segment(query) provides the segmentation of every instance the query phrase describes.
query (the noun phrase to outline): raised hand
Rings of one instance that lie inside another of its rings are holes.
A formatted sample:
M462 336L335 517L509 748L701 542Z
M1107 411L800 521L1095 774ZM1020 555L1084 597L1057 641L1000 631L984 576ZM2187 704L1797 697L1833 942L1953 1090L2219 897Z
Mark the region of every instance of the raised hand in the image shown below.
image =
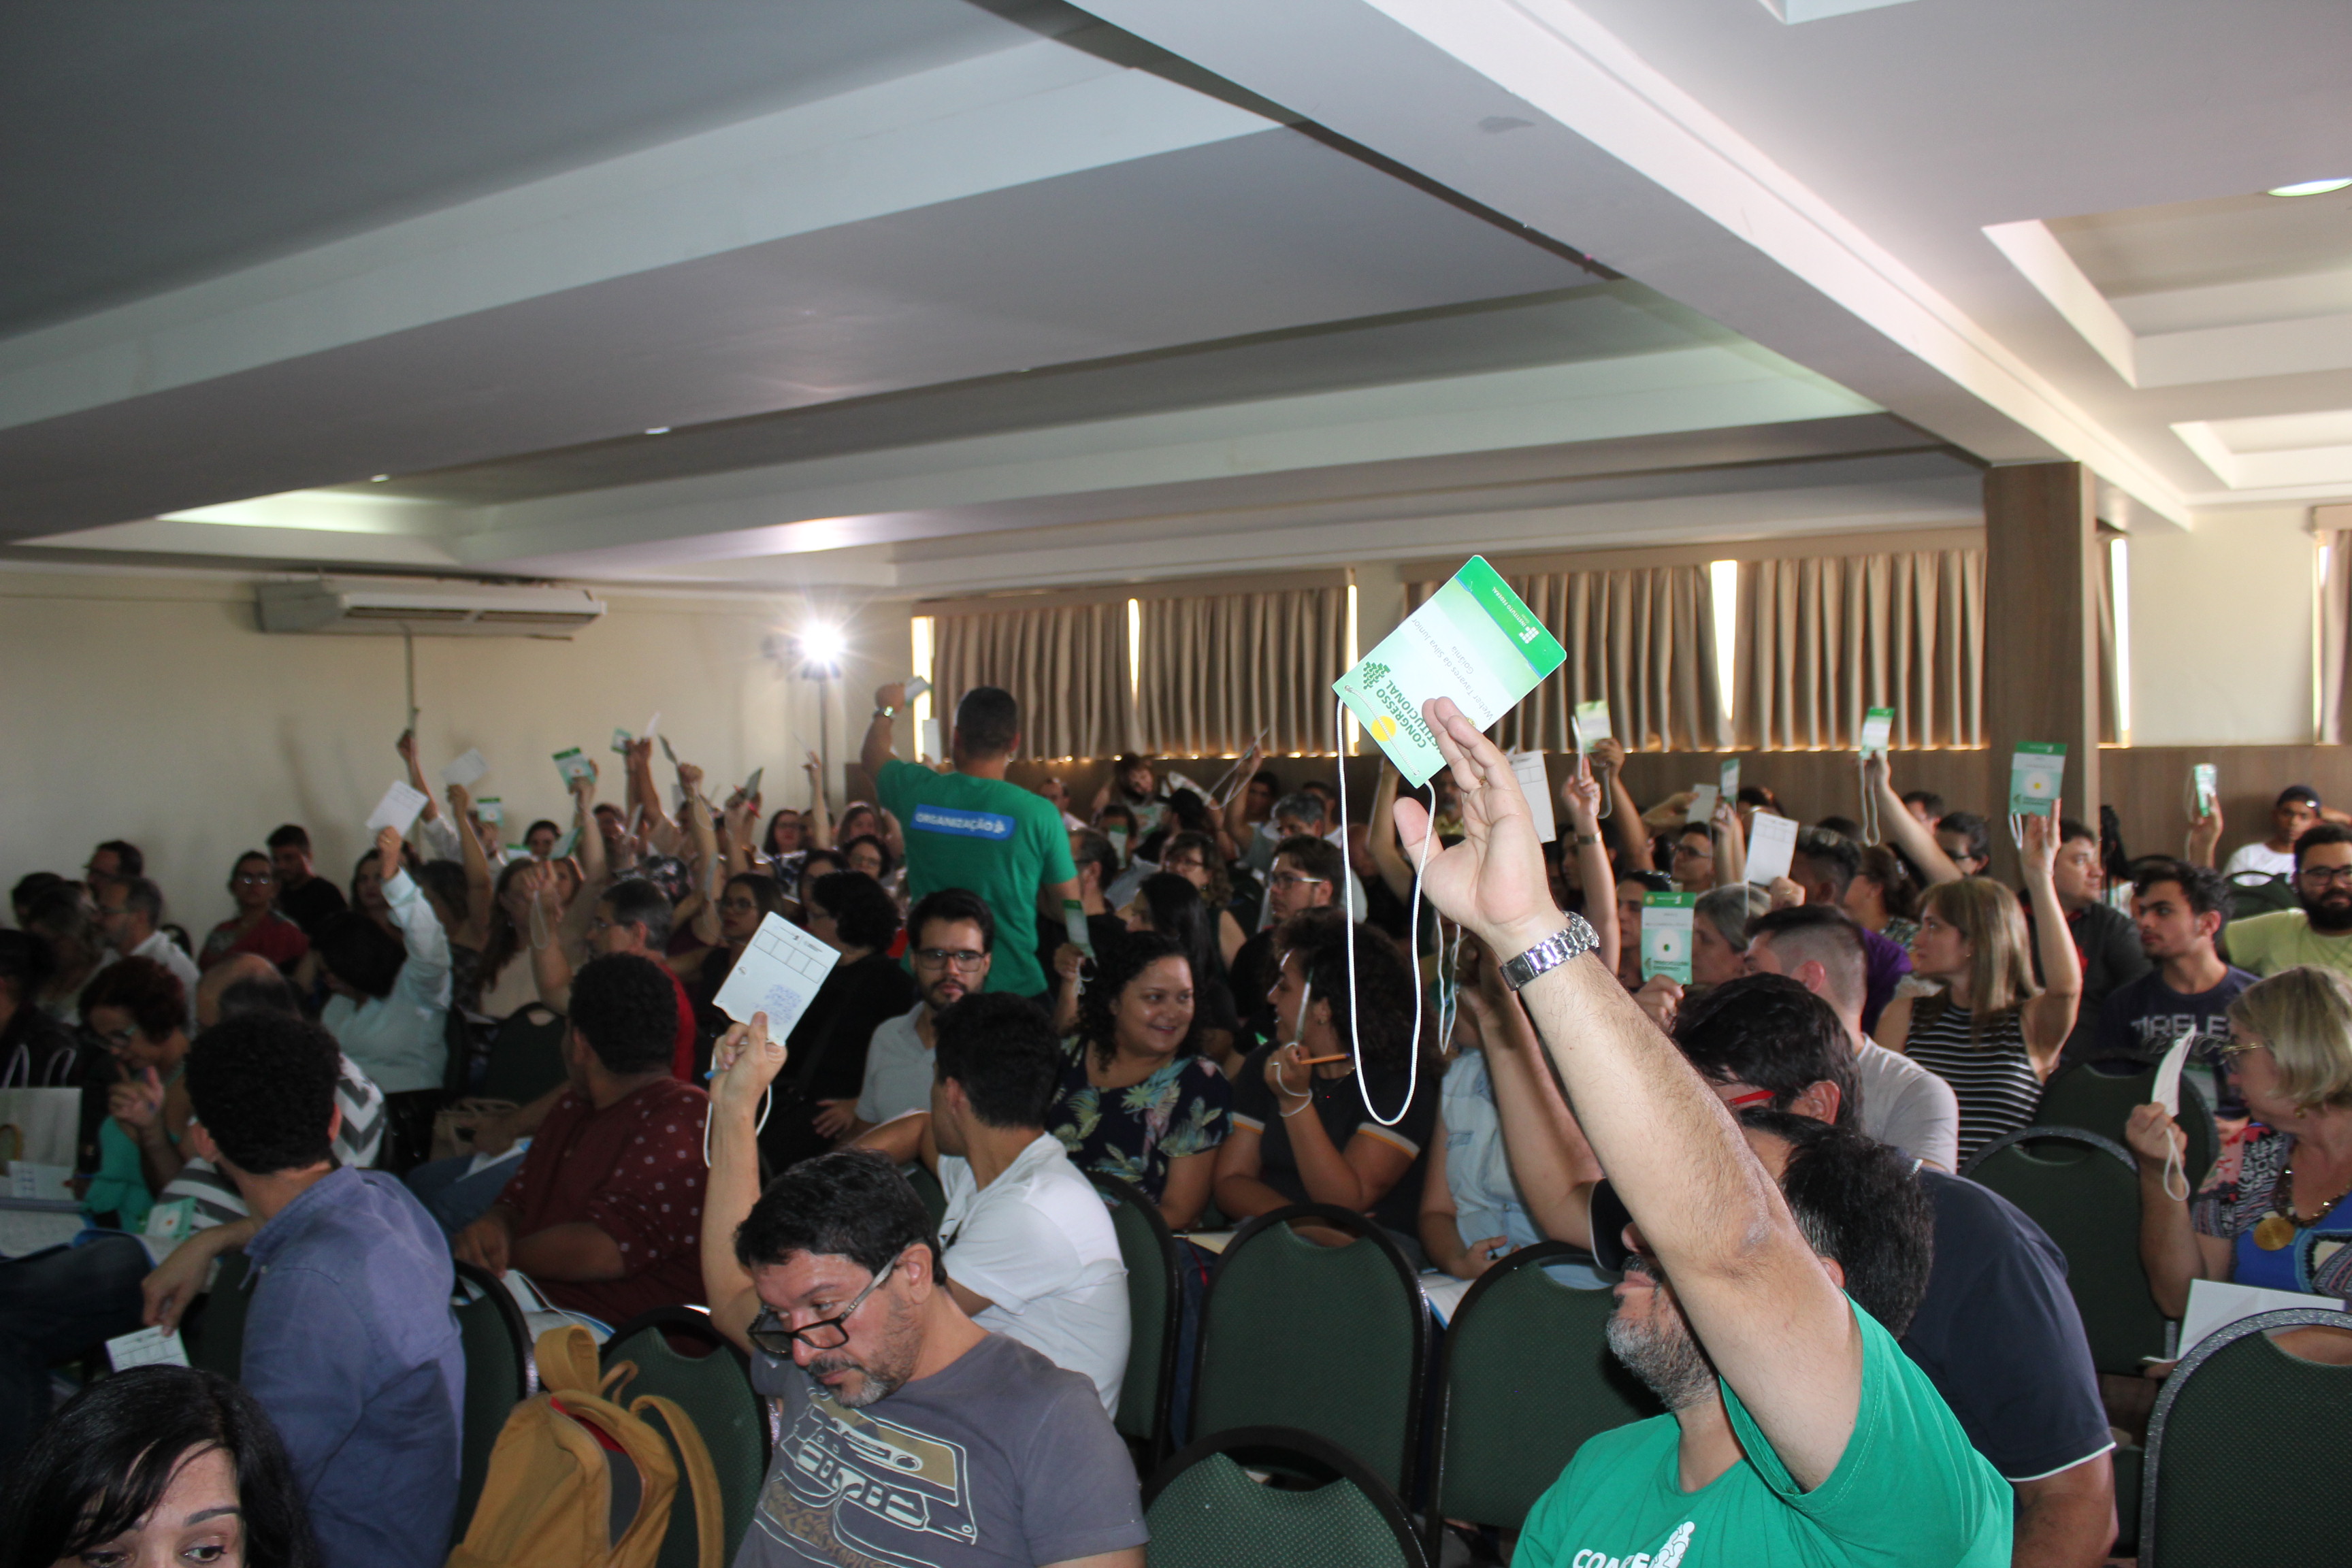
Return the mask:
M152 1066L142 1068L141 1078L116 1083L109 1089L109 1114L134 1135L158 1123L164 1099L164 1088Z
M1423 891L1440 912L1470 929L1494 953L1507 956L1521 952L1565 923L1551 898L1539 843L1522 793L1504 754L1448 699L1439 698L1423 704L1423 716L1454 774L1459 795L1464 837L1457 845L1432 854L1423 872ZM1394 806L1403 852L1417 862L1432 828L1427 813L1420 802L1406 798Z
M789 1055L783 1039L770 1039L766 1014L756 1012L750 1023L733 1025L714 1047L709 1090L715 1111L755 1116L761 1097L785 1065Z
M1601 798L1601 786L1591 772L1591 757L1580 755L1574 771L1563 780L1559 793L1561 805L1573 830L1578 833L1590 834L1596 831Z
M395 751L411 768L416 765L416 743L413 729L403 730L395 743Z
M2030 815L2023 817L2022 840L2020 849L2021 872L2029 882L2038 879L2047 881L2053 874L2055 854L2059 845L2059 827L2063 801L2053 800L2049 815Z
M388 884L401 871L403 836L397 828L387 826L379 830L376 840L380 879Z
M472 813L472 803L469 791L462 784L451 784L446 786L446 796L454 816L462 820L471 817Z

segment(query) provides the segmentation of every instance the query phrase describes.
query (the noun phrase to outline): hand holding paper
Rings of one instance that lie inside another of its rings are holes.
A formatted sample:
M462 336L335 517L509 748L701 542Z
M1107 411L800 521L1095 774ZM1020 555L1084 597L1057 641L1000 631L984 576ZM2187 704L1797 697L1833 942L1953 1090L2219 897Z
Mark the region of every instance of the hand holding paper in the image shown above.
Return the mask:
M774 914L768 914L713 1000L719 1009L738 1023L749 1023L754 1014L765 1014L770 1032L779 1039L789 1036L839 957L837 951Z
M1745 881L1768 888L1775 879L1788 877L1791 867L1799 826L1794 820L1759 809L1753 818L1747 852Z
M372 833L392 828L398 837L404 837L426 802L425 795L404 781L395 781L390 785L363 826Z
M471 787L490 771L489 765L478 748L470 748L444 768L442 775L446 785Z
M1423 704L1422 715L1460 787L1464 840L1446 848L1425 845L1432 829L1427 808L1416 799L1402 799L1394 806L1401 847L1408 860L1417 863L1427 854L1421 889L1441 914L1467 927L1492 949L1517 953L1559 928L1559 921L1545 875L1542 852L1522 794L1506 757L1449 699L1439 698Z

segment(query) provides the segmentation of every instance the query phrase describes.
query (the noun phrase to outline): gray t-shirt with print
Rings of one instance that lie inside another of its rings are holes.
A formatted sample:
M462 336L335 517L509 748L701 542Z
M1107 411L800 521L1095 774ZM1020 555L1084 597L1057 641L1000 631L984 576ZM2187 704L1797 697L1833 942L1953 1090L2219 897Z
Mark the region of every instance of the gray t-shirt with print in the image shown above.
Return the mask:
M751 1375L755 1390L778 1399L782 1436L733 1568L800 1568L803 1564L880 1563L943 1568L1009 1568L1071 1561L1139 1546L1147 1541L1134 1466L1089 1382L1005 1336L992 1333L948 1366L863 1409L845 1410L792 1363L755 1353Z

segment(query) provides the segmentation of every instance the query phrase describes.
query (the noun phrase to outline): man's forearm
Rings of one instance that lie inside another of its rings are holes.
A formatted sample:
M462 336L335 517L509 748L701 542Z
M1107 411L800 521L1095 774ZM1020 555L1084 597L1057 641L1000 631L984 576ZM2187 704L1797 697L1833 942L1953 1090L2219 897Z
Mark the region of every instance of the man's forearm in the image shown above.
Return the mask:
M894 756L893 721L890 717L877 715L870 723L860 747L860 763L878 790L881 768Z
M740 1346L749 1348L744 1331L758 1311L750 1274L736 1259L735 1237L759 1196L759 1156L753 1118L748 1110L728 1114L713 1104L709 1119L710 1160L705 1190L699 1248L706 1302L718 1327Z
M2111 1454L2104 1454L2055 1475L2016 1485L2011 1568L2097 1568L2105 1559L2117 1532Z

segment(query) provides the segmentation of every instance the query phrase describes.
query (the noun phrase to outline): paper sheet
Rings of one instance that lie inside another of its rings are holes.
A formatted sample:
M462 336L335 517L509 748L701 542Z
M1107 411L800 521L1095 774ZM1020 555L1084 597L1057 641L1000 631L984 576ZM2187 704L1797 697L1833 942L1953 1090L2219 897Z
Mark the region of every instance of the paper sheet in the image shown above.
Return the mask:
M2210 763L2200 763L2192 766L2189 802L2191 816L2198 818L2209 817L2214 815L2218 807L2218 767Z
M1641 927L1643 978L1664 975L1686 985L1691 983L1690 958L1696 894L1647 892L1644 896Z
M474 803L475 814L482 823L496 826L502 825L504 820L503 804L500 797L478 797Z
M2013 754L2009 809L2012 815L2052 816L2062 789L2066 748L2063 743L2021 742Z
M770 1038L782 1039L799 1020L840 955L835 949L773 913L767 915L714 999L716 1006L730 1019L747 1024L756 1012L767 1015Z
M1529 808L1540 841L1549 843L1557 839L1557 825L1543 752L1515 752L1507 758Z
M945 755L944 745L941 737L941 721L934 716L919 720L918 727L919 742L919 755L925 761L942 760Z
M1887 708L1873 708L1866 710L1861 732L1860 750L1863 756L1885 755L1887 750L1895 711Z
M568 791L572 784L580 780L593 780L596 775L595 764L580 748L574 747L554 753L553 760Z
M1740 788L1741 764L1738 759L1730 759L1720 763L1718 788L1722 799L1737 803Z
M2178 1118L2180 1113L2180 1084L2183 1068L2197 1036L2195 1029L2182 1033L2161 1060L2154 1080L2153 1100L2165 1107L2168 1115Z
M627 749L634 738L625 729L617 727L613 731L609 750L617 754L625 754Z
M478 748L469 749L441 770L445 784L469 788L491 770Z
M1062 904L1066 941L1077 947L1090 959L1095 956L1089 927L1083 904L1079 900L1065 899Z
M1710 826L1720 796L1717 784L1701 784L1694 787L1692 799L1686 811L1685 825Z
M404 781L394 781L365 823L365 829L372 835L387 826L395 827L405 838L428 798Z
M1575 703L1571 715L1571 724L1579 752L1590 753L1599 742L1612 738L1611 720L1606 700Z
M0 1258L20 1258L71 1242L85 1226L78 1209L57 1210L0 1207Z
M932 689L931 682L920 677L910 677L901 684L906 701L911 703Z
M1789 875L1800 825L1795 820L1759 810L1752 819L1748 846L1745 879L1751 884L1765 886L1774 879Z
M2200 1341L2229 1324L2255 1314L2280 1310L2326 1310L2338 1305L2332 1299L2315 1295L2196 1279L2192 1282L2179 1339L2179 1352L2185 1356Z
M185 1367L190 1365L180 1333L150 1326L103 1342L110 1363L118 1373L135 1366L160 1364Z
M74 1198L68 1183L73 1173L72 1166L42 1163L23 1160L11 1162L9 1169L9 1194L19 1201L72 1204Z

